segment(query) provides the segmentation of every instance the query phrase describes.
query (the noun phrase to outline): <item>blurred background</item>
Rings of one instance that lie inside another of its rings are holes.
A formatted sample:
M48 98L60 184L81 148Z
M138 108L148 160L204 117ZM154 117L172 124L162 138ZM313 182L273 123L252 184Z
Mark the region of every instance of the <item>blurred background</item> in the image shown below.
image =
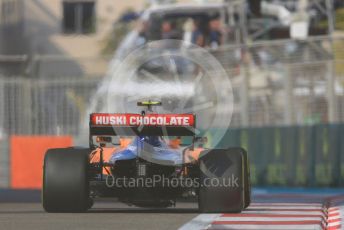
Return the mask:
M113 0L0 0L0 188L11 189L37 189L41 187L42 161L46 148L76 145L87 145L87 138L79 138L87 132L83 126L90 112L101 112L101 87L112 70L114 60L121 60L131 51L148 42L163 39L177 39L197 44L208 50L223 66L231 80L234 96L234 108L231 125L217 147L242 146L248 150L251 161L252 184L257 186L320 187L340 187L344 185L344 2L340 0L233 0L213 1L199 0L161 1L133 0L129 1ZM223 113L228 112L224 106Z

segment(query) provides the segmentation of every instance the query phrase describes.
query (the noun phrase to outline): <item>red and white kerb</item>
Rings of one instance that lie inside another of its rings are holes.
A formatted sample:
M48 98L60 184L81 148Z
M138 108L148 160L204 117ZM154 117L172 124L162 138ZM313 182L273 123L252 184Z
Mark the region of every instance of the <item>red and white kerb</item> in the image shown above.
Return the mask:
M194 115L190 114L148 114L144 116L137 114L91 114L91 124L95 126L142 126L140 125L149 126L194 126Z

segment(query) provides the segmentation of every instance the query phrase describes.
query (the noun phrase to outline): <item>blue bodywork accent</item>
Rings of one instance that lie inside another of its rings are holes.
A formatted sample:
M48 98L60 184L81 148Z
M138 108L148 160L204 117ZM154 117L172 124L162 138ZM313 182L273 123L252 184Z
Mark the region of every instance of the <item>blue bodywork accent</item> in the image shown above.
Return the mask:
M135 159L138 155L145 145L149 145L151 152L151 157L156 160L161 160L174 162L175 165L179 165L182 164L182 151L179 149L173 149L168 146L165 141L160 138L162 137L152 136L148 136L150 137L144 136L146 137L135 137L131 143L123 150L114 153L111 157L109 161L110 163L114 163L118 160L126 160Z

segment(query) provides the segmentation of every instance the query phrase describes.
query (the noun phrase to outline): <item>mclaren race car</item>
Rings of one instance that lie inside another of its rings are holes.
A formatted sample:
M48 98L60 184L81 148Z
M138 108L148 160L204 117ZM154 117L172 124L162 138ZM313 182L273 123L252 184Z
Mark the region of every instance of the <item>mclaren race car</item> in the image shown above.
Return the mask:
M45 155L44 162L42 201L44 209L48 212L84 212L92 207L94 199L100 197L115 197L122 202L140 207L153 208L165 208L174 206L177 200L184 198L198 198L199 211L209 213L232 212L240 212L250 204L250 188L248 159L246 151L241 148L217 149L205 149L206 138L196 136L196 118L194 114L160 114L154 113L152 107L161 105L161 102L138 102L138 106L147 107L137 114L114 114L94 113L90 115L89 148L84 149L75 147L55 149L49 149Z

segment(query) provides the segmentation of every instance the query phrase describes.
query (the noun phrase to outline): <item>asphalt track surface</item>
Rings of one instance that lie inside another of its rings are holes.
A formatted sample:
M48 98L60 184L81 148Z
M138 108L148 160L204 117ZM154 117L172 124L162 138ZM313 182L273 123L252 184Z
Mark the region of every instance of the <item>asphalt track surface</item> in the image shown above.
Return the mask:
M0 229L4 229L15 230L19 229L36 230L44 229L59 230L69 229L80 230L124 229L177 229L185 223L198 215L194 204L183 204L176 208L164 210L146 210L135 208L129 208L125 205L120 203L97 203L94 208L87 213L57 214L45 213L39 203L6 203L0 205Z
M196 204L191 202L180 202L175 208L163 209L141 209L113 201L98 201L88 213L51 214L44 212L39 202L39 194L27 192L13 194L13 192L0 192L0 229L26 229L30 230L49 229L57 230L72 229L167 229L280 229L326 229L330 230L341 229L341 213L344 190L267 190L255 189L253 197L253 203L247 210L240 214L198 214Z

